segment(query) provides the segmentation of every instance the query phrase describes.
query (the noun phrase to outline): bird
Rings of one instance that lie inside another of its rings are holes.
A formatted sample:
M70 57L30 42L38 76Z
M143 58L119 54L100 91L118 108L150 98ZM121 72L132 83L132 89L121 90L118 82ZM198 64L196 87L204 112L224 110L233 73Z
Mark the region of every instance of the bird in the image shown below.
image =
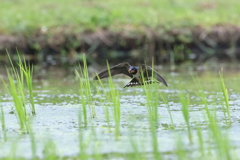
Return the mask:
M94 77L93 80L103 79L104 78L108 78L109 76L109 69L112 77L113 76L119 74L123 74L128 76L133 79L123 88L137 86L140 86L146 84L156 83L161 82L167 87L168 85L167 83L162 76L151 68L150 66L143 64L140 67L132 66L127 62L122 62L124 63L120 63L108 69L101 72ZM152 74L153 72L153 77ZM154 78L153 80L152 77ZM143 77L145 78L142 78Z

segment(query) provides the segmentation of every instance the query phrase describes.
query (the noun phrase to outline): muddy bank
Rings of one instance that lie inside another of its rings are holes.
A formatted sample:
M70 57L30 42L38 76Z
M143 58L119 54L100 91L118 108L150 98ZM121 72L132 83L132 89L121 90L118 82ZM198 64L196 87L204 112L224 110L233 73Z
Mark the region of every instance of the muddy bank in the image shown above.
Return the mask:
M150 61L153 55L155 58L155 64L172 62L179 63L191 60L195 62L198 61L203 62L210 59L214 59L222 61L236 61L240 60L240 27L229 25L216 25L209 28L204 28L199 26L169 29L166 27L160 27L153 29L143 27L138 29L130 27L126 27L119 31L111 31L107 29L101 29L94 31L78 31L74 28L68 27L42 28L30 33L26 34L21 33L17 34L7 35L0 32L0 60L2 64L7 60L6 49L14 57L17 48L19 52L25 54L26 58L35 63L42 64L43 66L58 65L71 65L75 64L82 59L82 53L86 53L88 58L89 63L105 64L106 58L113 63L117 63L123 61L128 61L132 63L147 61Z

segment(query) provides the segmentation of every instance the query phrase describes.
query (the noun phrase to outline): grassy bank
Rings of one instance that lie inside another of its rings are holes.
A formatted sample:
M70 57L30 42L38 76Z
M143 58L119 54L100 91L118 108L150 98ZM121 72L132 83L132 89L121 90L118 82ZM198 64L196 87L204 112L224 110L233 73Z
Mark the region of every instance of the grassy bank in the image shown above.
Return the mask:
M238 16L240 13L240 1L236 0L231 0L227 1L221 0L210 0L206 1L192 0L149 0L151 1L144 0L140 1L136 0L124 0L120 1L110 0L102 1L80 0L69 0L71 1L63 0L43 0L38 2L29 0L16 0L10 1L4 0L0 2L0 25L0 31L5 32L14 32L35 30L37 28L47 29L48 27L65 26L73 26L81 30L95 29L99 27L107 27L114 30L118 30L124 27L132 27L137 28L141 26L155 27L161 25L172 27L173 26L185 26L194 25L209 26L221 23L227 23L239 25Z

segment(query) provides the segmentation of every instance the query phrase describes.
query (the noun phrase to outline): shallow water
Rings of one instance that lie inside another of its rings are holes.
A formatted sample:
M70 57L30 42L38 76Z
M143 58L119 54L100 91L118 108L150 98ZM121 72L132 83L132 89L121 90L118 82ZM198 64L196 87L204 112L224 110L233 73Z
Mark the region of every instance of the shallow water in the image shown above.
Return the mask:
M114 78L114 83L120 94L120 106L121 110L120 131L120 135L117 140L115 137L115 125L113 117L113 104L107 100L103 92L109 90L107 83L107 79L103 81L105 88L100 88L101 94L97 94L96 86L92 85L92 103L93 109L88 108L88 123L86 127L81 122L79 126L79 115L82 111L81 98L79 95L79 85L76 79L71 77L61 80L45 80L35 81L34 86L34 91L37 116L31 116L33 134L35 138L38 158L43 158L45 145L49 142L53 142L56 148L54 151L58 156L65 157L75 157L81 152L79 148L79 137L81 137L86 153L93 155L99 153L103 155L111 155L106 159L121 159L119 153L125 155L129 153L136 152L133 147L134 143L138 148L138 152L145 153L146 159L153 159L152 135L150 130L148 110L146 106L146 96L142 87L122 88L130 79L121 76L118 78ZM198 95L191 75L187 74L169 74L166 78L169 84L168 89L161 84L157 90L166 96L173 120L174 126L172 125L167 105L160 99L158 102L158 111L159 119L156 130L158 146L159 151L165 159L177 159L176 150L178 141L181 144L181 148L185 150L188 158L192 158L201 159L198 142L197 127L200 126L203 136L203 141L205 146L209 147L208 150L214 152L215 148L211 140L209 129L209 124L201 97ZM239 135L240 129L239 125L240 121L240 89L238 85L239 80L239 76L230 76L225 79L225 83L228 89L231 115L230 124L223 111L223 96L219 84L218 76L207 73L199 76L202 85L209 104L208 106L211 111L216 108L216 112L217 122L222 132L228 136L233 155L238 158L240 157L240 139ZM1 133L0 153L0 157L8 157L12 155L12 151L17 157L32 158L32 148L29 134L20 134L16 115L11 113L13 106L12 98L2 89L0 93L5 117L8 141L4 142ZM179 100L178 92L183 92L190 100L189 110L190 122L193 138L193 143L190 143L188 137L187 126L182 113L182 105ZM110 121L108 125L106 119L106 107L109 109ZM96 115L92 118L91 110L95 111ZM214 157L214 153L210 156ZM97 82L90 82L93 84Z

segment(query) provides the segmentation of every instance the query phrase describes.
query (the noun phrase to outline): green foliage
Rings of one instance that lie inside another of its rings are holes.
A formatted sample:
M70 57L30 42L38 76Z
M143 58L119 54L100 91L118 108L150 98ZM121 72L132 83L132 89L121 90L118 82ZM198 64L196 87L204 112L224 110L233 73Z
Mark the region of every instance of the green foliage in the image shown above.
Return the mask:
M7 139L7 134L6 129L5 118L2 103L1 105L1 100L0 102L0 119L2 132L4 141L8 140Z
M107 66L109 75L110 75L108 79L109 87L110 89L109 96L108 96L110 101L113 103L113 111L115 126L115 135L116 139L118 139L120 132L120 120L121 116L120 118L121 113L120 102L120 97L119 92L115 87L114 82L113 84L112 77L110 72L110 68L108 63L107 61Z
M95 115L95 109L93 104L92 106L92 101L93 101L91 93L90 82L88 72L87 63L85 55L83 55L83 69L80 65L80 73L76 70L75 69L75 73L79 81L79 90L81 99L80 99L82 106L82 112L84 121L84 125L87 126L87 107L88 107L90 112L91 117L94 117Z
M18 62L17 69L14 65L9 54L8 55L11 64L11 68L10 69L6 69L8 77L8 82L3 81L4 86L5 84L5 89L10 93L13 98L15 109L19 123L21 131L24 132L28 132L28 115L26 107L26 100L25 83L27 83L28 93L29 91L30 96L31 110L33 115L35 115L36 114L34 104L34 97L32 89L33 89L32 84L32 77L33 67L29 67L26 62L24 58L22 63L22 61L20 56L18 53ZM9 90L8 86L9 84L10 88Z
M73 0L69 1L63 0L38 1L24 0L19 1L0 1L1 10L0 11L0 22L1 26L0 30L3 30L7 32L18 31L30 31L40 27L43 31L47 28L57 26L65 26L65 25L81 27L80 30L88 30L95 29L99 27L109 27L114 30L121 29L121 26L132 26L137 28L141 25L146 25L152 27L154 27L160 24L167 27L173 27L199 25L210 26L210 25L227 23L234 24L239 24L238 17L240 13L240 2L237 0L223 1L225 0L211 1L187 0L176 1L158 0L144 1L132 0L112 1L114 0L96 1Z

